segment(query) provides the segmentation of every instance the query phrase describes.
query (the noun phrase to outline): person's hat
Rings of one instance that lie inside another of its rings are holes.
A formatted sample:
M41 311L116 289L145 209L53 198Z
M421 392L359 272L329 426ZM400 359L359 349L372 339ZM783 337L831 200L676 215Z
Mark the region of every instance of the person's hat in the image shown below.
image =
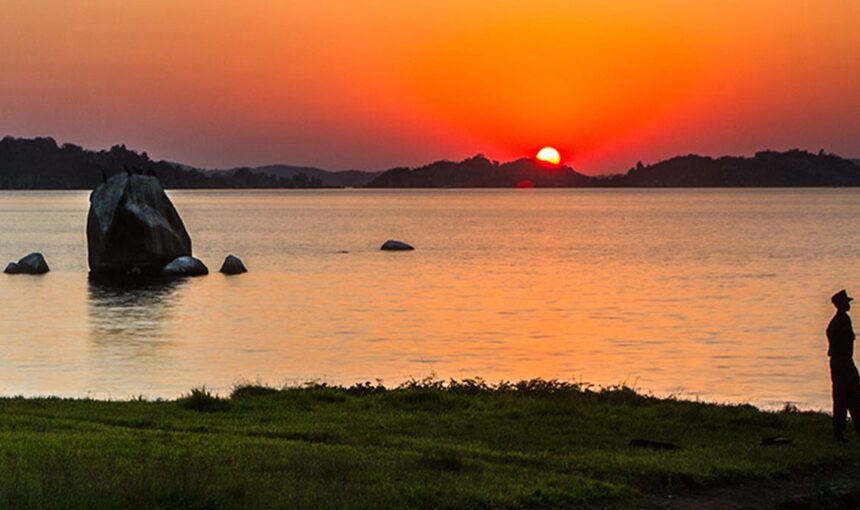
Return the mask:
M854 299L848 295L845 289L842 289L831 297L831 302L834 304L839 304L848 303Z

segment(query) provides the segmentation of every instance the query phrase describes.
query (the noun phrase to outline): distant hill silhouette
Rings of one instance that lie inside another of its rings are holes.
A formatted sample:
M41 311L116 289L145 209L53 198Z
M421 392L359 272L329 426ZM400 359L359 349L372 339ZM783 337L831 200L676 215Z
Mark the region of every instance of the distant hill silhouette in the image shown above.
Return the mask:
M332 187L363 187L381 174L383 172L368 172L356 170L336 171L331 171L313 167L282 165L271 165L254 167L248 168L251 172L272 175L278 177L288 178L292 179L301 174L317 179L322 182L323 186ZM239 168L234 168L225 172L229 172L239 170Z
M165 188L316 188L324 186L320 179L299 173L291 177L278 177L262 173L254 173L247 169L240 169L224 174L212 174L184 165L163 161L151 161L147 154L129 150L123 145L114 145L110 150L93 151L68 143L59 146L53 138L46 137L31 139L7 137L0 140L0 189L92 189L103 181L103 176L109 177L128 168L146 173L154 172Z
M395 168L381 173L353 171L333 172L313 167L273 165L252 168L244 167L227 170L204 170L173 162L151 160L145 152L139 153L128 149L123 145L115 145L108 150L92 151L73 144L58 145L54 139L47 137L28 139L7 137L0 140L0 189L92 189L108 177L127 168L156 173L165 188L312 188L345 186L383 188L637 187L717 187L860 186L860 160L849 160L821 151L816 154L796 149L784 152L763 151L750 158L729 156L714 158L695 155L680 156L650 165L638 164L624 174L591 177L582 174L567 166L550 167L528 158L504 163L492 161L481 155L458 162L440 161L416 168Z
M367 185L373 188L427 188L450 187L454 188L499 187L503 188L518 187L573 187L589 185L594 179L565 166L550 168L531 159L521 159L501 164L495 161L491 161L482 155L478 155L460 162L441 161L413 169L405 168L397 168L384 172Z
M837 156L820 152L816 154L796 149L785 152L763 151L750 158L730 156L715 158L693 155L677 157L651 165L639 164L625 174L589 177L564 166L552 170L529 159L523 159L503 164L492 162L480 155L460 162L442 161L414 169L398 168L385 172L370 183L369 187L385 188L444 187L512 187L524 184L537 187L779 187L860 186L860 166Z
M606 185L614 185L626 187L806 187L829 186L860 186L860 167L841 157L821 152L815 154L801 150L795 149L785 152L763 151L750 158L729 156L714 158L692 155L677 157L648 166L638 165L623 175L612 176L604 179Z

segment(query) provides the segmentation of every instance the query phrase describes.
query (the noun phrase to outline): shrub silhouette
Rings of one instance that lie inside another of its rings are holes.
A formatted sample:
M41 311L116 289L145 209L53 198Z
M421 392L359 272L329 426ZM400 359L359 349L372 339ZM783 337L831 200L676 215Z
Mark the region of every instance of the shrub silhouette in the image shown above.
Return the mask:
M193 388L188 395L181 398L177 401L182 408L200 412L221 412L229 410L230 405L228 401L213 394L204 387Z

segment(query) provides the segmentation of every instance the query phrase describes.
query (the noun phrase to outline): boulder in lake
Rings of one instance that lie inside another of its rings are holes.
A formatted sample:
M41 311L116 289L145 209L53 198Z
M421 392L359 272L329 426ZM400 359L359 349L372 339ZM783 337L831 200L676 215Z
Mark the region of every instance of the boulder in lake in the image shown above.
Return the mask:
M10 262L5 269L4 272L8 274L43 274L49 272L49 267L44 257L41 253L36 252L28 254L17 262Z
M230 253L225 259L220 269L220 272L229 275L234 275L244 273L248 271L242 260L235 256Z
M155 176L117 173L91 193L87 225L88 261L91 272L129 274L133 271L151 274L159 273L166 265L178 257L190 256L192 252L191 240L178 213Z
M192 256L181 256L168 263L163 269L162 273L166 275L177 276L199 276L206 275L210 272L202 261Z
M388 240L379 248L384 251L409 251L414 250L414 247L404 242L395 240Z

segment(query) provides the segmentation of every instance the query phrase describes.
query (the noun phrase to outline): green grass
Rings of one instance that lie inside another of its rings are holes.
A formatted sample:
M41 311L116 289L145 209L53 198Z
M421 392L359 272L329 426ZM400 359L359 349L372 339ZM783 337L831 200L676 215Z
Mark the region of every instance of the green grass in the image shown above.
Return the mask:
M478 380L461 382L415 381L392 390L369 384L343 388L318 385L280 390L258 386L237 387L229 398L220 398L201 388L178 400L150 402L140 399L127 402L18 398L0 399L0 508L358 508L575 508L583 504L612 506L635 498L759 480L789 481L824 470L827 476L854 478L860 473L860 444L838 445L831 441L829 416L817 413L763 412L746 405L725 406L647 397L624 387L597 390L551 380L489 386ZM679 451L653 451L628 447L632 437L680 444ZM761 446L762 437L789 436L795 444L786 446Z

